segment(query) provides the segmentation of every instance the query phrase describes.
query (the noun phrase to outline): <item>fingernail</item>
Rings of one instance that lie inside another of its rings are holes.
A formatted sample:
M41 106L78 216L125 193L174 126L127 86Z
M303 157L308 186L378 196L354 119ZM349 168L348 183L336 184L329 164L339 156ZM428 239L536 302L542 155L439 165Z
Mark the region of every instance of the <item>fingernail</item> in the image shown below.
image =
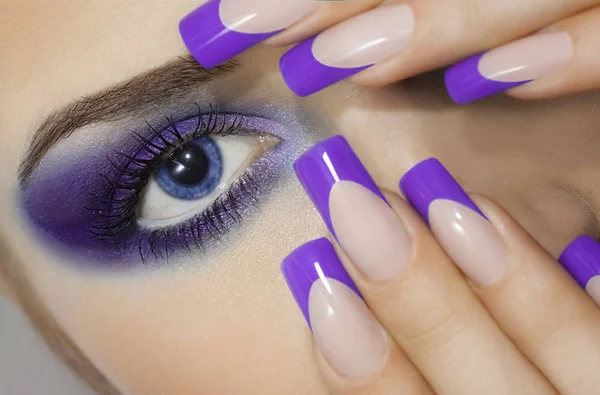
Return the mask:
M547 75L566 65L573 56L573 45L571 37L566 32L552 32L533 35L517 41L467 59L453 66L445 73L445 81L447 90L452 99L458 104L465 104L485 98L529 82Z
M466 274L475 285L482 287L491 286L501 280L506 270L506 250L494 227L458 183L437 159L428 159L416 165L401 180L400 187L409 202L429 225L438 240L448 254L462 271Z
M181 35L190 53L204 68L212 68L229 60L255 45L278 33L300 19L310 11L317 3L313 0L287 0L284 7L281 0L210 0L182 19L179 26Z
M312 94L374 65L403 51L411 40L414 30L414 15L409 5L389 5L379 7L349 19L294 47L281 58L280 67L284 80L293 92L302 97Z
M580 236L569 245L560 256L559 261L561 264L580 285L594 300L600 306L600 243L591 237L587 236Z
M319 239L301 246L284 259L282 266L282 272L293 295L304 315L323 354L335 369L347 377L356 378L370 377L381 369L387 352L387 343L385 333L364 302L357 288L343 266L330 242L326 239Z
M345 138L341 136L334 136L319 143L302 155L294 165L298 177L329 229L356 266L368 277L378 282L394 278L402 268L408 266L410 258L410 240L402 224Z

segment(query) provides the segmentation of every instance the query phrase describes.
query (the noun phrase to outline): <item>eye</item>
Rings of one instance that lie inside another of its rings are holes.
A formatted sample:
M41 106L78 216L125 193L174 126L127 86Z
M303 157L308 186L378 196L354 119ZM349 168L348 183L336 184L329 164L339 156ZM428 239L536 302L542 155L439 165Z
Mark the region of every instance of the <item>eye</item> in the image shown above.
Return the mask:
M42 166L34 175L24 194L25 207L34 224L51 239L102 264L109 262L140 263L164 263L174 256L223 246L224 237L242 225L260 205L266 203L270 194L291 170L291 162L304 146L294 125L254 115L211 111L205 112L199 110L176 121L170 116L153 124L146 122L124 133L102 152L94 152L86 156L71 156L62 152L60 166Z
M231 135L227 136L200 137L178 147L159 164L141 195L138 212L138 222L142 227L153 228L172 225L192 217L206 208L236 180L249 164L250 160L260 154L265 148L266 137L254 135L245 136Z
M161 188L168 194L176 198L187 200L195 200L211 193L219 184L222 174L223 161L220 150L216 143L209 137L201 137L176 149L156 171L154 175Z

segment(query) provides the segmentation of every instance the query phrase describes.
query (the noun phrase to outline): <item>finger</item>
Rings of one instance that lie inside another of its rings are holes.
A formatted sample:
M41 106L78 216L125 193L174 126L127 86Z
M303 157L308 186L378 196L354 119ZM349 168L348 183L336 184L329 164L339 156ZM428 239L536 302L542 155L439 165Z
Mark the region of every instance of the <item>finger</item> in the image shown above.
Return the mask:
M321 31L353 16L360 14L381 4L384 0L353 0L351 1L338 1L328 2L322 1L306 15L297 22L293 24L282 32L265 41L265 44L277 46L282 46L294 44L311 37Z
M512 96L523 99L536 99L547 98L600 89L600 54L598 50L598 37L600 37L600 7L557 23L551 29L559 34L568 35L572 41L572 49L571 58L567 61L567 52L566 47L562 56L565 60L563 65L561 61L554 67L555 71L546 72L540 68L541 73L537 72L527 77L535 81L514 89L507 92Z
M293 92L302 97L315 93L331 85L365 70L379 61L389 57L407 47L411 41L415 27L415 16L411 7L400 3L392 3L381 6L346 20L297 45L284 54L280 61L280 68L284 81Z
M349 270L367 303L379 321L427 380L437 394L544 394L553 393L552 387L546 381L500 330L488 314L454 265L440 247L425 225L405 202L398 198L386 200L397 211L393 211L344 138L336 136L318 144L302 156L295 165L298 176L329 228L351 260Z
M600 7L591 10L559 22L546 31L505 45L461 62L449 69L446 74L446 84L449 94L456 103L465 104L508 90L509 95L524 99L534 99L547 98L580 92L600 89L600 56L597 39L600 35Z
M577 282L589 295L599 307L600 305L600 244L597 240L585 235L577 238L564 250L559 259L560 262L563 266Z
M600 0L569 0L565 1L547 0L506 0L502 1L488 0L454 0L441 2L433 1L410 0L417 18L415 36L409 48L404 52L357 76L353 81L361 85L372 86L384 85L410 77L451 64L466 57L515 40L538 31L555 22L596 6L600 4Z
M479 297L498 324L520 349L544 374L561 394L594 394L600 386L600 378L596 373L600 367L600 312L593 302L577 285L548 253L535 242L517 223L498 206L486 199L480 198L477 205L465 194L461 200L452 199L440 189L440 185L458 185L438 161L426 161L415 167L403 178L403 188L407 197L429 223L433 232L444 248L471 281ZM594 241L591 247L576 245L567 253L567 257L578 257L590 248L597 252L600 248Z
M179 26L181 37L192 56L205 68L213 68L229 60L265 40L274 45L285 45L302 40L340 21L379 5L384 0L356 0L345 2L320 2L313 0L299 0L287 1L283 7L280 0L209 0L182 19Z
M475 1L471 0L427 1L408 0L404 2L393 1L344 21L291 49L280 61L284 79L293 91L302 96L314 93L332 84L361 72L353 81L364 86L385 85L453 63L468 56L532 33L556 21L598 4L600 0L572 0L568 1L538 0Z
M281 0L209 0L186 16L180 21L179 28L181 36L190 54L205 68L213 68L231 59L257 44L275 35L299 20L319 5L315 0L302 0L286 1L283 7Z
M420 395L433 393L426 381L386 333L364 302L360 293L338 257L334 248L330 241L323 238L309 242L298 248L282 261L282 272L313 333L316 345L321 349L317 353L317 362L332 393L343 395L404 393Z
M571 36L565 32L549 32L534 35L503 46L482 54L477 55L461 62L450 68L445 75L446 88L451 98L458 104L467 104L530 82L545 75L551 75L561 68L565 68L573 59L573 42Z

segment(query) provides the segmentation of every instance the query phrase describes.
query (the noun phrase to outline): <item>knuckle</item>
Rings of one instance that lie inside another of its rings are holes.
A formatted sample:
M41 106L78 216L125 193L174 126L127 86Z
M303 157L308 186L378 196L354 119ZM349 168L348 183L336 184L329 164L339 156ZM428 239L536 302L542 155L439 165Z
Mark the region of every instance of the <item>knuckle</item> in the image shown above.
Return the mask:
M550 280L545 276L528 275L530 276L518 276L508 283L503 292L506 300L510 300L505 309L522 312L518 315L518 329L514 329L524 338L529 340L534 347L544 347L552 345L568 333L580 331L587 321L586 316L586 307L576 302L577 298L567 291L557 292L561 288L560 284Z
M415 346L430 348L439 346L442 344L452 341L461 331L462 326L457 316L448 312L434 311L419 313L420 317L407 325L403 331L402 335L405 341L410 343Z

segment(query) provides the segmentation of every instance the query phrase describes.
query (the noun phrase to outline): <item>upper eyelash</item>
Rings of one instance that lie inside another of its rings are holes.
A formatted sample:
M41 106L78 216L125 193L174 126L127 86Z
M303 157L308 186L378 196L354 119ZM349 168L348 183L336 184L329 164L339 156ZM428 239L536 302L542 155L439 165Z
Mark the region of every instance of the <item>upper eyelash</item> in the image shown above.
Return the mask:
M209 113L204 113L196 102L198 122L193 132L186 137L179 131L173 117L166 117L168 127L159 131L148 122L146 122L153 137L149 139L136 132L131 132L135 140L142 145L133 156L116 150L113 154L126 159L126 163L119 165L117 159L106 156L109 162L118 175L115 182L105 172L99 175L106 180L108 188L99 195L91 192L98 205L97 207L86 207L86 209L95 213L97 219L90 227L91 238L100 239L108 243L123 243L137 228L137 219L135 211L142 192L148 180L160 162L168 158L175 149L192 140L213 134L228 135L243 127L239 114L217 113L211 104ZM205 212L192 220L198 226L211 224L212 228L207 231L221 233L224 223L218 215L209 215L221 211L239 219L239 214L234 206L240 204L230 191L236 185L244 189L244 183L251 182L251 176L247 175L235 182L227 192L221 194ZM165 229L156 229L149 234L150 250L156 255L152 240L156 234ZM177 140L179 145L173 144L166 138L165 133ZM138 157L143 150L151 156L143 160ZM228 197L231 207L226 207L223 197ZM145 260L141 245L143 240L140 239L140 253L142 260ZM198 237L193 237L198 244L203 242ZM227 122L229 116L235 116L232 121ZM168 259L168 245L164 246ZM219 120L223 121L219 129ZM118 192L125 196L117 196ZM198 223L202 219L204 224Z

